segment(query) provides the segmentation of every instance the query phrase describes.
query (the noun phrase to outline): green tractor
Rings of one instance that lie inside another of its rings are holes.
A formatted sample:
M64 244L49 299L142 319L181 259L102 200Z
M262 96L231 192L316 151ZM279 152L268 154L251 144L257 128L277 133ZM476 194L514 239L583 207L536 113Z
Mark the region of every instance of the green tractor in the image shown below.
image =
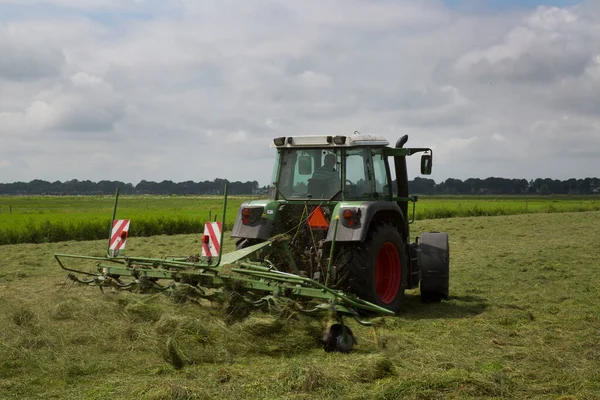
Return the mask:
M109 230L107 251L105 256L54 254L55 259L71 280L88 286L141 293L163 292L180 301L224 304L225 311L239 306L261 308L283 315L291 312L314 316L327 313L332 323L321 340L326 351L351 352L355 338L343 318L352 318L362 325L372 325L363 315L393 315L400 310L405 290L420 287L423 300L438 301L448 296L449 262L448 234L438 232L423 233L415 242L410 242L409 224L414 220L416 196L408 196L406 157L421 152L421 173L431 174L432 152L430 148L404 148L408 136L402 137L393 149L381 136L355 134L348 136L321 136L279 137L272 141L278 153L269 199L245 202L239 209L232 233L237 240L237 250L225 254L222 247L227 207L227 184L224 188L223 210L220 222L206 222L204 233L200 238L201 254L149 258L125 254L130 219L117 219L118 189ZM392 193L390 157L394 157L394 166L397 184L396 195ZM412 218L409 218L409 203L412 203Z
M237 239L238 250L281 237L286 250L292 255L289 271L312 279L326 286L354 294L367 301L397 313L402 305L405 290L419 287L423 301L438 301L448 297L449 277L449 251L448 234L444 232L426 232L411 243L409 226L414 220L414 212L417 196L409 196L406 157L421 152L421 174L430 175L432 167L432 150L428 148L404 148L409 136L402 136L392 148L383 136L356 134L347 136L291 136L274 138L271 147L277 148L277 157L268 199L247 201L239 209L231 236ZM393 193L390 158L394 159L393 166L396 178L396 194ZM412 217L409 217L409 203L412 203Z

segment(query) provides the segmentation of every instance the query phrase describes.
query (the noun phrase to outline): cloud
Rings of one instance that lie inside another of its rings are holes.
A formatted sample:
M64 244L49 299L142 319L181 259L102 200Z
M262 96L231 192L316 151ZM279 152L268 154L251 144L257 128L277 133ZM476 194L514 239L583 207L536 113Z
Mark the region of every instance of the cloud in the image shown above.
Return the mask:
M74 0L0 0L0 5L38 6L53 6L68 9L87 9L102 10L119 9L123 10L133 6L141 5L148 0L88 0L84 1Z
M28 107L21 113L8 114L4 117L13 118L13 126L19 122L24 123L29 127L46 133L50 130L60 132L64 135L78 137L81 133L90 132L105 132L113 130L116 122L124 115L124 105L120 100L118 95L111 86L105 83L98 77L79 72L67 79L56 84L52 89L40 92L32 100Z
M54 120L50 127L59 130L69 132L104 132L113 130L116 123L124 114L124 105L112 86L103 82L101 78L81 72L75 74L59 89L58 93L54 93L50 105L54 114Z
M509 143L509 140L505 138L502 134L498 133L494 133L492 136L492 138L496 141L500 143Z
M242 143L246 141L248 134L244 131L239 131L235 132L229 133L225 135L225 143L229 144L236 143Z
M6 29L0 29L0 80L15 81L25 81L36 80L59 77L65 65L65 58L59 47L52 47L40 46L26 40L20 43L15 34Z
M500 81L524 83L542 83L555 82L570 77L580 76L595 57L600 37L600 28L597 20L590 19L583 14L580 8L564 9L553 7L539 7L535 12L525 18L522 23L508 31L499 42L490 46L474 49L460 56L453 65L454 72L461 76L493 83Z
M95 179L196 181L221 177L233 180L256 180L265 185L271 178L273 150L268 147L273 136L301 134L351 134L356 130L384 135L392 144L405 133L410 135L408 146L435 148L434 179L498 176L549 177L581 176L600 169L600 157L596 157L600 112L600 16L591 2L576 6L463 13L446 7L442 1L345 0L293 2L227 0L218 2L182 0L166 3L155 1L90 1L52 0L23 2L0 0L0 51L4 51L0 63L0 160L10 160L11 166L3 168L2 180L54 179ZM7 6L22 13L2 13Z

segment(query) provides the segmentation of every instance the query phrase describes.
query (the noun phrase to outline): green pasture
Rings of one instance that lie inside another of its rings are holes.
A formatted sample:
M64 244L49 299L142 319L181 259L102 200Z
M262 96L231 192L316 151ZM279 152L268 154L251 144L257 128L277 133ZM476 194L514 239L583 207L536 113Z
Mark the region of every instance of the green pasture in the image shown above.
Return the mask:
M111 219L114 203L114 196L0 196L0 228L8 227L29 220L39 221L44 220L58 221L67 219L72 220ZM223 202L223 197L217 196L196 196L192 197L174 196L121 196L119 198L117 218L154 218L164 216L177 216L208 219L209 215L213 218L216 216L221 217ZM244 201L253 197L229 196L227 212L230 220L234 220L239 205Z
M600 400L600 265L600 211L572 213L543 213L508 216L459 218L416 221L413 232L436 230L449 232L451 254L450 299L439 304L421 304L417 290L408 291L402 312L395 317L373 317L375 328L363 327L352 321L347 321L359 340L352 354L324 353L317 342L328 321L291 314L284 319L255 310L248 318L231 318L219 303L175 303L164 294L143 295L65 284L66 273L54 262L53 253L103 254L105 241L94 241L7 245L1 247L0 282L0 398L5 399L243 399L507 399ZM160 236L130 239L127 254L158 257L173 254L196 254L198 245L196 235ZM233 249L233 241L227 240L225 251Z
M93 240L106 237L114 202L113 196L0 196L0 244L57 242L67 240ZM181 234L202 232L205 221L222 218L222 196L120 196L117 218L131 218L132 222L130 234L134 236L149 236L161 234ZM508 215L530 213L544 213L600 210L600 196L543 196L531 197L509 196L422 196L416 204L415 219L422 219L477 216ZM240 204L252 196L229 196L225 225L230 230Z
M110 196L34 196L12 197L0 196L0 244L19 243L37 243L70 240L93 240L107 237L109 224L113 209L114 197ZM214 196L183 197L157 196L119 196L117 218L133 219L130 234L134 236L149 236L163 234L180 234L201 232L205 221L222 219L223 205L223 198ZM229 196L226 214L226 227L231 228L240 204L251 197Z
M487 195L485 196L421 196L416 204L415 219L427 219L474 216L515 215L518 214L566 212L595 211L600 210L600 196L499 196Z

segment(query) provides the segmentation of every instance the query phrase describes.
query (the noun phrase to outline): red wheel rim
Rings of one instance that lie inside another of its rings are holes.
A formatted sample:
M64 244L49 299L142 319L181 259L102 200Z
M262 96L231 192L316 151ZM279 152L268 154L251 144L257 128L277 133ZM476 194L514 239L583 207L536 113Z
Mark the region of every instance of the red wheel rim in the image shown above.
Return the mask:
M390 242L386 242L380 249L377 256L375 272L375 283L377 294L382 302L386 304L393 302L396 297L400 287L401 275L401 265L398 251L396 246Z

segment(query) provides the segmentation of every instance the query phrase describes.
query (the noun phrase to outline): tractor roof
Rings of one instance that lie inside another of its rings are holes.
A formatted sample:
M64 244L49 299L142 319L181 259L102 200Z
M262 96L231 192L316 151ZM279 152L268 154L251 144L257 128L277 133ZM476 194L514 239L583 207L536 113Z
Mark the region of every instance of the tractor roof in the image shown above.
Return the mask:
M282 148L307 147L323 148L327 147L383 147L390 144L384 137L378 135L362 134L355 134L346 136L317 135L295 136L282 137L274 138L270 147Z

